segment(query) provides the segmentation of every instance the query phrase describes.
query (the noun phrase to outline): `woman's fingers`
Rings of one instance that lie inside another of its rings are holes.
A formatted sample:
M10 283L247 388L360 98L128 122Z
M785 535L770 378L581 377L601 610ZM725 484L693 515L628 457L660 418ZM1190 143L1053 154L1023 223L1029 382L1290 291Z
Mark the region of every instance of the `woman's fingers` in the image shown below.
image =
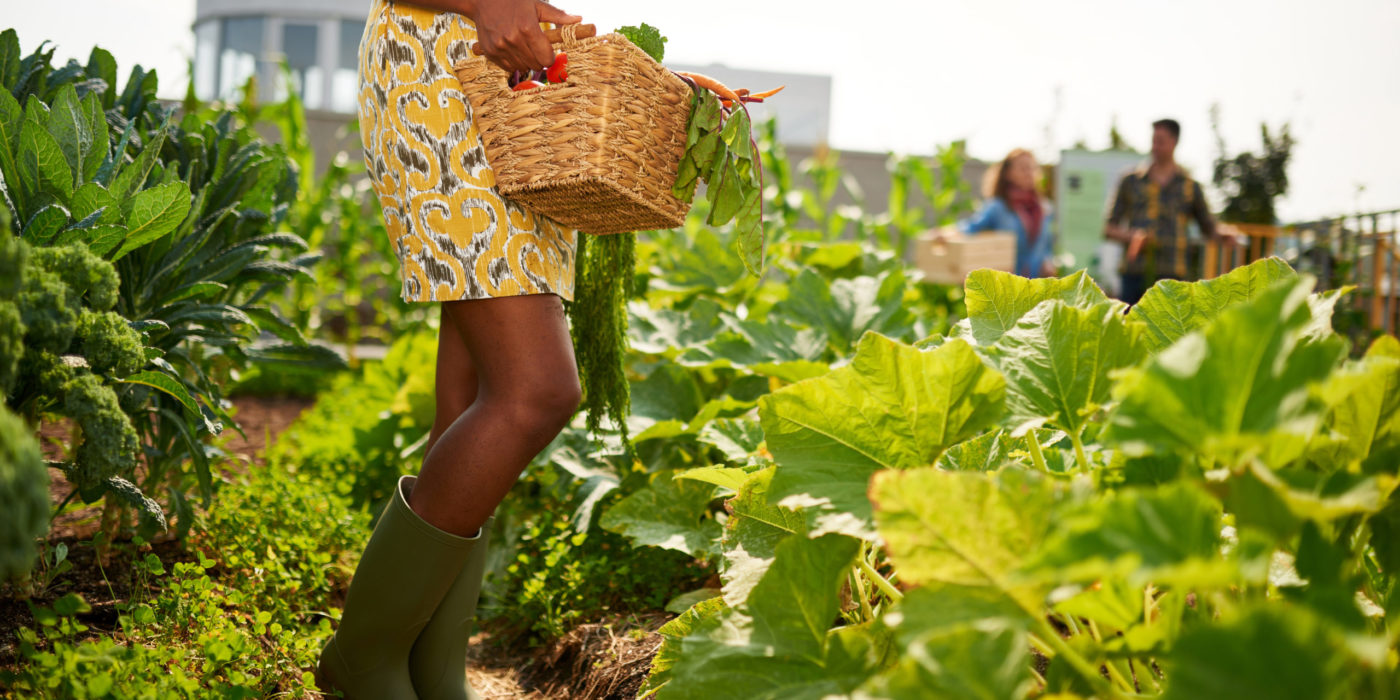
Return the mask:
M559 25L580 23L582 20L581 16L569 14L560 9L541 0L537 0L536 5L539 21L553 23Z
M540 27L540 23L573 24L580 22L582 17L569 14L541 0L529 0L525 3L505 1L481 4L477 18L478 38L482 54L508 72L520 71L525 72L546 68L554 61L554 49Z

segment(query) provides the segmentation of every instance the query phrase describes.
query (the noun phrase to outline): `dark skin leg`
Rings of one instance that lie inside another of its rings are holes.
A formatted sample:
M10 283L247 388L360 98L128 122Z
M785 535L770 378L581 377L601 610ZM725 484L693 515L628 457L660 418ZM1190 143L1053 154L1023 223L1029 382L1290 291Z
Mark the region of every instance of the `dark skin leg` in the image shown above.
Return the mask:
M581 392L565 314L560 297L549 294L444 303L438 363L438 414L422 469L409 501L414 511L435 527L460 536L472 536L492 513L530 461L559 433L577 409Z
M435 417L423 455L429 454L450 425L471 406L477 397L479 377L466 346L465 341L452 316L444 308L440 316L440 328L435 380Z

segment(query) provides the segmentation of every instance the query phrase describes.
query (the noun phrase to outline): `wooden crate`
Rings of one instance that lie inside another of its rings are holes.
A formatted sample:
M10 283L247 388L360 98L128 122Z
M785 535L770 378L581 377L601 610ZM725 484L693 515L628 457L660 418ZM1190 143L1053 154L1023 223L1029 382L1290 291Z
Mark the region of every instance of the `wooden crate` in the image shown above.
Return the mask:
M968 274L974 270L986 268L1010 272L1015 270L1016 238L1015 233L998 231L965 234L952 228L945 228L924 233L916 242L915 262L928 281L943 284L962 285Z

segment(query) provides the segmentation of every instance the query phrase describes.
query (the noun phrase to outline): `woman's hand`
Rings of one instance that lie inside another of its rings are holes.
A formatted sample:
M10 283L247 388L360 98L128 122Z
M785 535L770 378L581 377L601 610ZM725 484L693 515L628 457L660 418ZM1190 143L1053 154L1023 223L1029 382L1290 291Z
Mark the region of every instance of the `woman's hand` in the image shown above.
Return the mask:
M581 17L569 14L541 0L475 0L473 9L467 13L477 29L477 42L481 45L484 56L508 72L539 70L547 67L554 61L554 50L539 25L542 21L557 24L571 24L581 22Z

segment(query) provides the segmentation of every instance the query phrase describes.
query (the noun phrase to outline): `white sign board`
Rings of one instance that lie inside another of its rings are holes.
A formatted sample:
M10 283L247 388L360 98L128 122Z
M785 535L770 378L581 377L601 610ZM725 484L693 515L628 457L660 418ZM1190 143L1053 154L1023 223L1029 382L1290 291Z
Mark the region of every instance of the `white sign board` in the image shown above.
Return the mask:
M1056 195L1055 222L1060 252L1073 255L1075 268L1086 269L1107 292L1115 293L1118 287L1117 266L1120 253L1116 244L1104 244L1103 231L1106 216L1120 178L1143 163L1146 156L1132 151L1090 151L1077 149L1062 151L1056 174L1055 191Z

